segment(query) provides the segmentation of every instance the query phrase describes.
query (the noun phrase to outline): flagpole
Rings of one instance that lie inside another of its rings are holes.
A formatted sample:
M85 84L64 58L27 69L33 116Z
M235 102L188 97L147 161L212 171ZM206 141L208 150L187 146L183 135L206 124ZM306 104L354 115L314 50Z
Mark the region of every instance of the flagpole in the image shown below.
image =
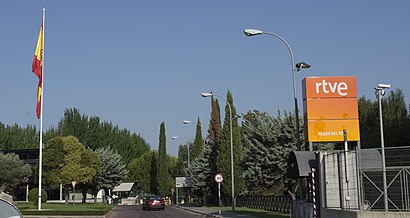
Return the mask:
M41 198L42 178L42 159L43 131L43 102L44 96L43 94L44 86L44 46L45 18L45 8L43 8L42 15L42 29L43 33L42 42L43 48L41 52L42 52L42 67L41 74L42 72L41 96L40 121L40 133L39 152L39 177L38 196L38 210L41 210Z

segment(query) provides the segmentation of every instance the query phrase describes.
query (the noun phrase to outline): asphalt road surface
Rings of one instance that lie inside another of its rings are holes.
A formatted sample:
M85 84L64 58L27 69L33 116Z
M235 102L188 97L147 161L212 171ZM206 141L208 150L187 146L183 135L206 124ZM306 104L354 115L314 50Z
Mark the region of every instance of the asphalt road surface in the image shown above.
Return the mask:
M170 206L166 206L164 211L160 210L152 210L148 211L142 210L142 206L140 205L129 205L131 206L123 205L119 205L111 211L111 212L107 218L151 218L166 217L168 218L173 217L177 218L192 217L199 217L202 215L191 213L187 211L175 208Z

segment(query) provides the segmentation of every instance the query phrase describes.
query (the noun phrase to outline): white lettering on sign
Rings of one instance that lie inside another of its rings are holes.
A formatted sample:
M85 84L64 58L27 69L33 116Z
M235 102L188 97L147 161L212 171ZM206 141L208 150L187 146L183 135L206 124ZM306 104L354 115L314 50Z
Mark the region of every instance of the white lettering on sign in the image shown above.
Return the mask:
M317 82L316 85L316 93L320 93L320 92L322 89L323 93L330 93L328 92L334 93L338 92L337 93L342 96L346 96L348 94L347 89L348 91L348 86L346 82L342 82L338 83L339 82L335 82L332 84L331 82L327 82L324 80L320 81L322 82Z
M343 135L343 131L328 131L324 132L319 132L317 133L319 137L320 136L337 136L341 135L341 136Z

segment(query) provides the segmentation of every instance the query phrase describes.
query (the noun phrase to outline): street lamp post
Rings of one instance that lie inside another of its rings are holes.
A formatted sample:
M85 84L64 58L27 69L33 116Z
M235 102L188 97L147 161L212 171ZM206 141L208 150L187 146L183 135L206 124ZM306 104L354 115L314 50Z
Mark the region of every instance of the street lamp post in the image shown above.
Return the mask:
M201 96L204 97L208 97L215 96L220 98L224 100L227 104L229 108L230 118L230 148L231 166L231 181L232 189L231 187L232 193L232 209L234 212L236 201L235 203L234 178L234 168L233 147L232 128L232 109L230 104L226 99L221 96L211 93L201 93Z
M298 112L298 105L296 91L296 84L295 73L299 71L303 68L308 68L311 66L308 64L303 62L297 63L295 66L294 61L294 56L291 48L289 44L280 36L274 33L261 31L262 30L250 29L245 29L244 32L245 35L250 37L253 36L264 34L273 36L281 40L287 47L289 51L291 58L291 68L293 80L293 87L294 107L295 113L296 131L297 149L301 151L300 138L300 128ZM312 147L308 149L312 150Z
M385 93L384 89L388 89L392 86L389 84L379 84L377 88L375 88L375 93L378 99L379 107L380 127L381 147L382 161L382 165L383 183L384 207L385 211L388 211L388 200L387 185L385 156L384 139L383 126L382 109L382 105L381 103L382 97Z
M190 167L190 148L189 144L191 143L187 142L187 146L188 150L187 152L188 156L187 154L188 158L188 170ZM184 139L182 138L177 136L173 136L172 139L173 140L180 139Z
M182 121L184 125L188 125L194 123L195 123L197 127L201 128L201 127L200 123L189 120L184 120ZM206 140L207 139L203 139L203 146L205 149ZM202 131L201 134L202 136ZM195 141L194 142L195 144Z

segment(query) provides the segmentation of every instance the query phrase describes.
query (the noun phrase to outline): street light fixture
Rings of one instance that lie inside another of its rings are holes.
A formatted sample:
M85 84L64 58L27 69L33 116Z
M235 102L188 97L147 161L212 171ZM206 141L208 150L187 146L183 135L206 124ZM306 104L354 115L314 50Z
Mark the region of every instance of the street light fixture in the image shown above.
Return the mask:
M385 93L384 89L388 89L392 86L389 84L379 84L377 88L375 88L375 92L376 96L378 99L379 107L380 127L381 146L382 162L383 185L384 199L384 207L385 211L388 211L388 202L387 183L386 168L385 157L384 138L383 127L382 108L381 100Z
M261 30L253 29L244 29L244 34L249 37L264 34L273 36L281 40L287 47L289 51L291 58L291 68L293 80L293 92L295 108L294 107L295 112L296 132L297 145L297 149L301 151L300 138L300 134L299 130L300 128L298 112L298 106L296 94L296 84L295 73L299 71L302 69L308 68L311 66L308 64L303 62L297 63L295 66L294 62L294 58L292 50L289 44L280 36L274 33L269 32L265 32ZM311 146L309 146L309 150L312 150Z
M192 121L188 120L183 120L183 124L189 124L194 123Z
M234 167L233 162L234 164L233 151L233 147L232 128L232 111L230 103L224 98L221 96L211 93L201 93L201 96L204 97L209 97L214 96L218 97L222 99L226 102L229 107L230 119L229 118L230 124L230 147L231 167L231 173L232 189L231 187L232 193L232 209L234 212L236 201L235 203L234 178Z
M188 168L190 168L190 149L189 142L187 142L187 144L188 152L187 150L188 156ZM171 137L173 141L174 140L180 139L185 140L182 138L177 136L173 136Z

